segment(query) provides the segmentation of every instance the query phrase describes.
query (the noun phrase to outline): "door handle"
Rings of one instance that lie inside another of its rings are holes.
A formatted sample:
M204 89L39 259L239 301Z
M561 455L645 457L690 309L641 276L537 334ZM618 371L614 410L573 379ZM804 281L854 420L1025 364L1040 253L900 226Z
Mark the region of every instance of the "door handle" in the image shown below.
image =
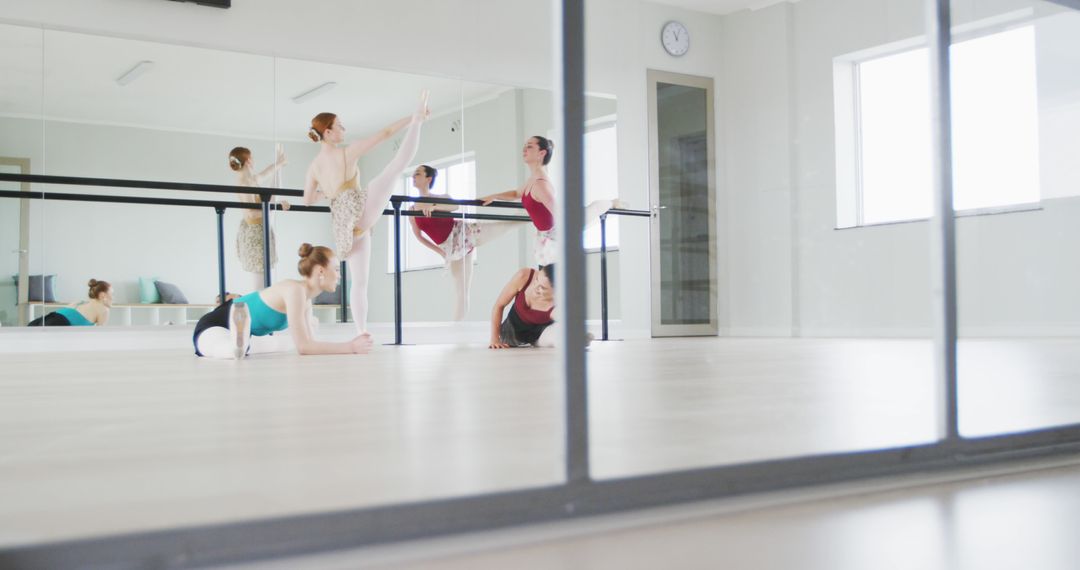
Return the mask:
M653 205L651 209L652 213L652 217L658 217L659 215L659 210L665 209L668 207L657 205Z

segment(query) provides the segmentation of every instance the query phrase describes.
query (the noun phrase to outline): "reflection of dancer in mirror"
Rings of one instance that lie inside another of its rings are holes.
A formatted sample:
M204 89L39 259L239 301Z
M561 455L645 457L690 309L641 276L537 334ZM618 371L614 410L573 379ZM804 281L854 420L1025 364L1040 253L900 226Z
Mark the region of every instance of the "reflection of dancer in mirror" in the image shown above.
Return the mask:
M303 279L279 281L270 287L228 301L202 317L195 326L193 341L196 355L216 358L239 359L248 354L284 351L294 347L300 355L367 353L373 344L369 335L361 334L347 342L328 342L315 340L314 331L317 322L312 315L312 299L320 293L335 291L340 277L337 260L330 248L304 243L299 250L298 271ZM267 336L288 327L289 335Z
M525 268L517 271L500 293L492 309L489 348L495 349L531 346L540 347L555 347L562 332L551 316L555 306L554 290L555 274L555 264L549 264L538 269ZM592 333L586 333L586 347L594 339ZM503 315L505 308L513 303L504 320Z
M304 204L312 204L317 201L319 191L330 201L332 227L337 252L349 265L351 276L350 298L354 320L360 333L367 330L367 290L371 248L370 230L379 219L400 178L401 173L412 159L418 148L421 124L429 114L427 105L428 93L423 91L417 111L410 117L398 121L371 137L353 142L343 148L336 146L345 141L345 128L333 113L321 113L312 120L309 137L322 143L319 153L308 168L304 189ZM407 125L406 133L395 155L382 171L362 190L358 181L359 171L356 162L363 155Z
M555 242L554 213L556 206L555 189L548 176L546 169L553 155L555 143L543 136L533 136L527 140L522 150L523 160L530 170L530 176L520 188L479 198L485 206L496 200L520 200L537 230L536 244L534 252L537 265L541 266L556 262L557 248ZM595 201L587 205L584 219L586 227L596 221L601 214L614 207L623 207L619 201L603 199Z
M90 279L88 283L88 301L82 301L71 306L58 309L30 322L27 326L104 326L108 319L113 300L111 285L107 282Z
M252 276L253 291L264 289L263 218L261 210L245 209L237 235L237 253L243 270ZM280 170L286 163L283 149L278 145L276 162L261 171L256 172L250 149L235 146L229 154L229 166L237 175L236 186L262 187L276 171ZM270 244L271 268L277 262L275 236L272 229L270 235ZM259 195L252 194L237 194L239 201L247 203L260 203ZM290 204L282 199L281 208L288 211Z
M431 217L432 211L451 212L458 210L458 205L446 204L414 203L411 210L423 212L423 216L410 217L414 234L421 244L440 255L449 267L455 287L455 306L453 320L463 320L467 314L475 248L487 243L513 229L520 227L519 222L481 222L443 217ZM430 165L420 165L412 175L413 185L423 197L430 196L438 171Z

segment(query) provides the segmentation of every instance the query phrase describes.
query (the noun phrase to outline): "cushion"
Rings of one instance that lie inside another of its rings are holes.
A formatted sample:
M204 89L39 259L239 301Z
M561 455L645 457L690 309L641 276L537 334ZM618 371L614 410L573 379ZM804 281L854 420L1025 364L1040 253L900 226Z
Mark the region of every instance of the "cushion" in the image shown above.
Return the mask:
M138 277L139 289L139 302L145 304L161 303L161 298L155 283L157 280L156 276L152 278L146 277Z
M176 285L160 281L154 281L155 285L160 297L160 301L165 304L188 304L188 300Z
M341 297L341 285L339 283L335 291L331 292L322 292L314 298L312 302L316 305L340 305Z
M57 302L54 293L54 281L55 275L39 275L29 275L28 292L28 302L38 302L53 303ZM18 285L19 275L13 276L16 288L16 297L18 300Z

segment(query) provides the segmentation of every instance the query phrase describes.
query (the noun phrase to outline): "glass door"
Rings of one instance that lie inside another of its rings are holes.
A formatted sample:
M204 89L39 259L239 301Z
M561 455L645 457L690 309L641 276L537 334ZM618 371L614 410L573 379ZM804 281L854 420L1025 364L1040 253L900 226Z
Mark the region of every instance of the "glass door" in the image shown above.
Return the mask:
M652 294L652 336L693 336L716 335L718 331L716 261L715 138L713 124L713 79L649 70L650 194L652 213L651 252Z

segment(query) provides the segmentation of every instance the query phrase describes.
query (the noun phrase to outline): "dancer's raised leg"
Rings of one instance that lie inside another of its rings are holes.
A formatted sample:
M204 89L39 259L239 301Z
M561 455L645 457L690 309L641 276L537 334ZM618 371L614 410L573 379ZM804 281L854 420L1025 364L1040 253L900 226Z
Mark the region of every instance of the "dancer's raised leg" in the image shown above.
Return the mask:
M511 230L519 229L526 226L521 222L504 221L500 222L479 222L481 229L476 238L475 243L478 247L488 243L503 235Z
M365 232L375 225L382 215L383 208L395 189L400 188L401 175L404 170L414 158L418 148L421 126L427 115L427 94L425 91L421 98L421 107L413 117L400 146L395 155L379 174L368 183L366 204L357 226Z

